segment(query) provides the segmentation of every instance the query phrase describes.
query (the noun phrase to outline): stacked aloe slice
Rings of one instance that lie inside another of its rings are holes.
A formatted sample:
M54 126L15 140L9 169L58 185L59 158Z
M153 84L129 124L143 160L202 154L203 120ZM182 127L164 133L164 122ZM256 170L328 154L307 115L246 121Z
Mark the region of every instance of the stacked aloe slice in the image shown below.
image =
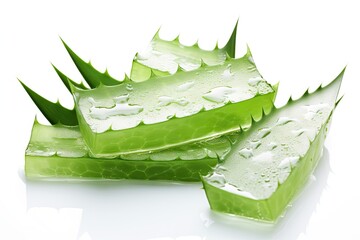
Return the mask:
M135 55L130 76L118 81L108 74L97 71L91 64L84 61L63 41L65 47L87 84L76 83L54 67L59 76L74 98L75 106L73 110L66 109L58 103L53 103L45 99L21 82L27 92L44 115L52 125L43 125L35 120L25 159L25 173L30 178L82 178L172 180L179 181L202 181L212 209L218 211L266 221L275 221L282 213L293 197L310 176L321 156L323 144L332 114L336 105L343 72L329 85L312 93L305 93L301 99L295 101L291 99L287 105L279 109L273 109L277 86L272 86L263 79L254 63L249 49L242 58L235 58L236 26L227 44L222 48L217 47L211 51L202 50L198 45L184 46L178 40L164 41L157 32L146 50Z

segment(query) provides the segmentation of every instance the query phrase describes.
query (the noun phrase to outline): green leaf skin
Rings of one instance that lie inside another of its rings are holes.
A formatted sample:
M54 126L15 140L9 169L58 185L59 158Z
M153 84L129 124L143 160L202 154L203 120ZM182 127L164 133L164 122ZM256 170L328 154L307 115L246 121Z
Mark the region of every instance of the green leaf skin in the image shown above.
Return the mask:
M91 88L95 88L99 86L100 84L109 85L107 86L117 85L124 81L128 79L128 78L129 77L125 76L124 80L121 81L117 80L110 76L107 70L103 73L100 72L93 67L90 62L88 63L81 59L65 42L61 39L66 49L76 66L83 77L88 84Z
M134 81L138 82L147 80L153 76L164 76L174 74L178 69L182 69L185 71L190 71L201 67L203 61L210 66L221 64L226 60L227 55L233 58L235 57L235 51L237 27L238 23L236 23L233 31L226 45L222 48L220 48L216 45L215 49L209 51L199 48L198 43L191 46L182 45L179 41L179 36L171 41L167 41L160 38L159 31L154 36L147 49L143 52L137 53L133 60L130 78Z
M76 115L75 109L68 109L64 107L58 102L54 103L46 99L34 91L19 80L19 81L35 104L45 117L51 124L55 124L60 123L65 125L72 126L78 125L78 121ZM80 89L89 89L82 83L78 83L74 81L69 78L53 65L52 65L54 69L68 90L71 92L70 84Z
M70 83L78 88L83 89L89 89L82 83L80 83L80 84L72 80L68 77L52 64L53 67L56 72L63 83L69 91L71 93Z
M271 115L254 124L251 129L240 134L238 141L227 156L226 160L215 167L213 171L202 179L208 200L212 210L264 221L275 222L284 212L289 203L305 184L314 170L322 154L323 144L327 133L341 83L344 71L330 84L311 94L307 93L300 99L295 101L291 100L286 106L274 110Z
M23 87L35 104L51 124L55 124L60 123L65 125L72 126L78 125L78 121L76 115L76 113L74 109L68 109L62 106L58 101L55 103L48 100L44 98L35 92L19 80L19 81Z
M116 86L101 86L97 89L83 90L73 87L73 92L77 114L81 131L88 146L93 155L97 157L110 157L121 154L151 151L203 140L210 137L219 136L239 129L239 126L245 127L251 123L251 117L260 118L263 111L267 113L272 109L275 90L261 77L254 64L249 51L242 59L229 59L221 65L213 66L205 66L190 72L178 72L177 74L138 83L124 84Z
M117 85L117 84L129 82L127 75L122 81L119 81L110 76L107 72L103 73L100 72L93 67L90 62L88 63L84 61L61 39L66 49L80 72L84 78L91 88L97 87L101 84L106 85ZM25 89L29 94L32 99L36 99L35 103L42 112L58 112L65 113L64 117L67 119L62 119L60 115L56 115L50 116L52 114L46 114L45 116L50 123L54 124L59 122L64 123L68 125L76 125L78 121L75 114L68 115L68 109L67 109L57 103L53 103L48 101L32 90L27 87ZM80 84L72 80L59 70L57 67L52 64L53 67L56 72L68 90L71 92L70 84L78 88L83 89L87 89L89 88L82 83ZM235 54L235 50L236 34L237 24L228 42L224 48L228 51L229 55L232 56ZM146 70L151 70L151 73L147 79L142 79L142 81L147 80L152 77L157 77L165 74L155 70L148 68ZM201 52L204 50L197 49ZM181 44L179 47L183 47Z
M78 127L74 127L58 125L50 126L41 125L36 120L33 126L31 138L26 152L25 161L25 172L27 177L32 178L89 178L112 179L136 179L159 180L190 181L200 181L200 174L207 174L211 168L218 164L218 159L222 160L231 149L232 142L231 135L223 136L219 138L175 148L171 148L160 152L152 153L125 155L111 159L91 158L89 153Z

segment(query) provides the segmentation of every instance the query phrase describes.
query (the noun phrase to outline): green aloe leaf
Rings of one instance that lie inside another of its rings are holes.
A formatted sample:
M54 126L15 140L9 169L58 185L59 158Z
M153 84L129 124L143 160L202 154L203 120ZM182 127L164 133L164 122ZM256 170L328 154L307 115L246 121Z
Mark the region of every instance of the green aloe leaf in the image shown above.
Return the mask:
M73 109L68 109L62 106L58 101L55 103L48 100L44 98L35 92L19 80L19 81L23 87L35 104L50 123L53 124L61 123L62 124L71 126L78 125L78 123L75 110Z
M171 75L138 83L124 84L116 86L101 86L95 89L84 90L73 87L75 102L80 128L86 142L95 157L107 157L119 154L151 151L202 140L210 137L222 135L239 129L239 125L243 127L249 125L251 121L251 116L260 117L263 111L269 112L273 105L275 91L261 76L257 70L250 52L240 59L227 59L223 64L215 66L204 66L191 72L179 72L175 75Z
M219 159L223 159L230 150L232 143L231 135L224 136L206 141L168 149L158 152L139 154L121 155L113 159L92 158L77 126L64 126L60 125L48 126L42 125L35 121L33 127L30 141L26 152L25 161L26 159L25 170L26 176L32 178L93 178L116 179L137 179L160 180L193 181L200 181L200 174L207 174L211 168L217 164Z
M19 80L19 81L26 91L35 104L45 117L51 124L55 124L60 123L70 126L78 125L78 122L75 111L74 109L68 109L64 107L58 102L54 103L46 99L34 91ZM78 83L70 79L57 68L53 65L52 65L54 69L64 84L71 93L70 84L80 89L89 89L82 83Z
M64 45L74 62L85 79L92 89L93 88L98 86L101 84L107 85L111 85L118 84L127 80L130 80L125 76L124 81L119 81L111 77L107 72L101 73L94 68L91 64L84 61L76 54L70 48L65 42L61 39ZM44 112L43 109L47 109L46 112L67 112L70 111L57 103L53 103L47 100L29 88L27 87L27 92L32 94L29 97L37 99L36 104L41 111ZM54 69L62 81L69 91L71 91L70 84L78 88L83 89L87 89L89 88L82 83L80 84L72 80L59 70L56 66L52 65ZM50 117L49 113L45 117L46 117L50 123L65 122L69 125L73 125L77 123L76 115L72 114L72 119L67 113L66 117L67 117L66 121L62 120L62 122L59 117L60 115ZM235 47L236 35L237 23L236 26L231 37L225 47L232 57L235 52ZM151 70L151 77L156 77L156 76L153 70ZM43 99L40 102L39 99Z
M203 62L208 65L216 65L221 64L226 61L227 55L233 58L235 57L236 36L238 23L236 23L235 27L226 45L222 48L220 48L216 45L215 49L209 51L199 48L198 43L196 43L192 46L188 46L182 45L179 41L179 36L171 41L167 41L160 38L159 31L155 34L146 51L137 53L133 61L130 78L134 81L143 81L155 76L164 76L176 73L180 69L187 71L195 70L201 66Z
M295 101L291 100L286 106L274 110L271 115L254 124L251 129L240 134L238 140L224 162L217 165L213 172L203 178L204 188L211 207L213 210L230 214L239 215L255 219L267 221L274 221L282 214L289 203L307 181L317 164L322 154L323 145L329 126L332 114L336 105L336 100L344 72L343 70L340 75L330 84L324 88L320 88L312 94L307 93L300 99Z
M122 82L129 78L125 76L124 80L120 81L110 76L107 70L103 73L100 72L93 67L90 62L86 62L79 57L65 42L65 41L61 39L66 49L76 66L83 77L88 84L91 88L95 88L102 84L111 86L112 85L117 85Z
M53 67L56 72L63 83L69 91L71 93L70 83L78 88L83 89L89 89L82 83L80 83L80 84L72 80L63 73L56 67L52 64Z

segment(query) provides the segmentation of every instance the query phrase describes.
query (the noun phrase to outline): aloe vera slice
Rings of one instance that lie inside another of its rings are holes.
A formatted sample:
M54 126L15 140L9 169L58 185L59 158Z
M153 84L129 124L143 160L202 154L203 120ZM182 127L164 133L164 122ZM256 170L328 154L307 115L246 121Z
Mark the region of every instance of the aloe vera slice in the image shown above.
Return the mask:
M103 86L90 90L84 90L73 87L75 104L81 131L88 146L93 155L97 157L109 157L120 154L143 152L163 149L182 144L199 141L210 137L219 136L239 129L239 125L244 126L249 125L251 121L251 116L261 116L263 111L269 112L276 92L261 76L254 65L249 51L242 59L229 59L221 65L213 66L204 66L199 69L189 72L178 72L177 74L138 83L124 84L116 86Z
M223 62L226 57L226 52L233 58L235 54L235 48L237 23L228 42L223 49L216 48L214 51L209 51L201 50L196 44L191 47L183 46L177 41L168 42L168 41L161 40L157 32L151 43L156 45L157 44L166 43L178 47L172 48L163 48L163 53L157 52L157 54L171 54L171 50L178 52L181 50L182 61L191 60L194 55L197 55L196 59L198 60L203 57L213 64ZM77 125L78 123L74 109L66 109L58 103L51 102L46 99L21 82L22 85L37 106L49 121L51 124L60 123L67 125ZM118 80L109 75L107 70L103 73L100 72L91 65L91 62L86 62L79 57L66 43L63 39L60 38L64 46L68 53L90 88L96 88L101 84L110 86L130 82L129 78L125 75L124 79ZM133 64L132 72L137 72L136 76L140 77L142 82L152 77L156 77L155 71L160 76L166 74L142 65L138 68L134 67L135 61L134 59ZM71 91L70 84L81 89L87 89L89 88L82 83L78 83L72 80L63 73L55 66L52 64L54 69L68 90ZM143 72L146 74L141 77L139 72ZM145 72L139 69L145 67ZM188 49L187 51L183 51L180 49ZM148 71L151 71L148 77ZM58 114L49 114L51 113L60 113ZM191 54L188 57L187 54ZM165 61L163 64L167 64Z
M26 151L25 162L25 172L27 177L32 178L92 178L115 179L137 179L160 180L193 181L200 181L200 174L207 174L211 168L215 166L219 160L223 159L230 150L232 143L231 135L174 148L167 149L161 152L140 154L122 155L112 159L92 158L77 126L69 126L57 125L51 126L41 125L36 120L33 126L30 142Z
M148 47L145 51L137 53L134 58L133 61L130 77L133 81L143 81L148 79L154 75L163 76L176 73L180 68L186 71L194 70L200 67L204 61L208 65L216 65L221 64L226 61L227 55L233 58L235 57L235 51L237 27L237 22L233 31L226 45L222 48L220 48L216 45L215 49L209 51L199 48L198 42L191 46L182 45L179 41L179 36L171 41L167 41L160 38L158 31L153 38Z
M224 162L217 165L213 172L203 178L204 188L212 210L260 220L273 222L282 214L289 203L306 182L316 166L322 154L323 144L328 130L331 117L336 104L337 97L344 71L327 87L317 89L315 93L309 94L308 92L299 100L291 101L284 107L274 110L271 115L254 124L251 129L240 134L238 142L234 146Z

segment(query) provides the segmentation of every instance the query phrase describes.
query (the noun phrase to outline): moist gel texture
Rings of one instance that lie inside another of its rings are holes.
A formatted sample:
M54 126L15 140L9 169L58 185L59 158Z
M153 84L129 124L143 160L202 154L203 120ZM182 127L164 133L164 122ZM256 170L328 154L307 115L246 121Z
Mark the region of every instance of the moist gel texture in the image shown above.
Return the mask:
M335 102L342 77L342 73L332 84L310 95L307 94L299 100L290 102L287 106L276 110L269 116L257 123L248 131L241 135L238 143L233 147L231 152L227 157L224 163L219 164L212 173L203 178L207 196L211 206L214 210L261 220L274 221L278 218L294 195L305 183L317 164L322 153L323 145L332 112L335 106Z
M93 155L97 157L112 157L119 154L136 153L162 149L221 135L233 131L250 124L251 120L250 116L261 116L263 111L269 112L276 92L261 76L252 61L250 52L240 59L228 59L224 64L216 66L205 66L192 72L182 72L169 76L153 79L140 83L130 82L110 87L103 86L92 90L83 90L74 88L75 103L81 131L88 146Z
M213 50L209 51L199 48L197 43L192 46L186 46L181 44L178 37L172 41L167 41L160 38L158 31L153 38L148 47L145 51L139 52L134 58L132 66L130 78L134 81L143 81L149 79L152 75L163 76L176 73L180 68L186 71L191 71L201 67L203 62L210 66L221 64L225 62L228 54L231 57L235 57L235 50L237 23L228 42L223 49L216 46Z
M136 179L190 181L200 181L200 174L207 174L211 168L217 164L218 158L223 159L229 152L233 142L232 135L224 136L199 143L195 143L154 153L150 153L123 155L117 157L113 159L93 158L89 156L89 152L82 137L78 127L72 127L59 125L51 126L46 126L35 122L33 126L31 138L26 153L26 162L25 171L27 176L31 178L92 178L115 179Z

